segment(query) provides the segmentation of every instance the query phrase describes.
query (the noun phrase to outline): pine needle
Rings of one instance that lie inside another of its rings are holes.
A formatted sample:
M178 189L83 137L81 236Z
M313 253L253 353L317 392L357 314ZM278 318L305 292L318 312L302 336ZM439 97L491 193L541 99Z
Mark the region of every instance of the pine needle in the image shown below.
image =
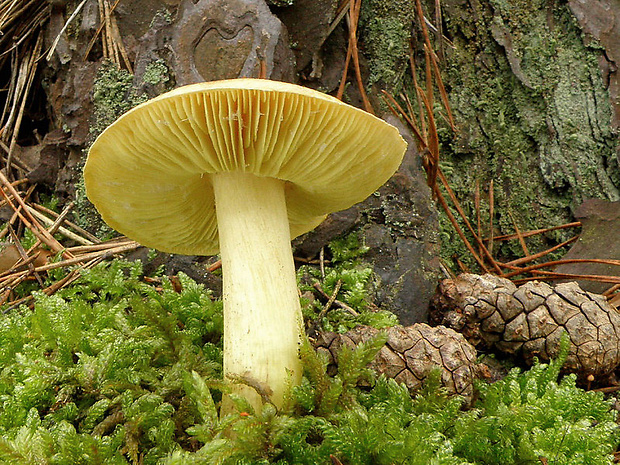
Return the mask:
M46 56L46 60L50 61L57 46L62 36L65 32L68 27L73 20L77 16L84 6L88 0L83 0L75 9L71 15L67 20L63 27L56 37Z

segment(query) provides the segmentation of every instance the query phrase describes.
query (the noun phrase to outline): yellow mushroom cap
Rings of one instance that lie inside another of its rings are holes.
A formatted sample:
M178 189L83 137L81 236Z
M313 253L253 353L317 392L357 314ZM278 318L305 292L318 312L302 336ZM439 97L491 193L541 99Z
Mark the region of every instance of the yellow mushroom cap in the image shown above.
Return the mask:
M311 230L329 213L345 209L363 200L384 184L399 167L407 145L395 128L377 117L320 92L292 84L259 79L237 79L188 85L159 96L132 109L105 130L92 145L84 169L86 194L109 226L142 244L165 252L192 255L210 255L218 252L218 233L211 173L239 171L286 180L285 192L292 238Z

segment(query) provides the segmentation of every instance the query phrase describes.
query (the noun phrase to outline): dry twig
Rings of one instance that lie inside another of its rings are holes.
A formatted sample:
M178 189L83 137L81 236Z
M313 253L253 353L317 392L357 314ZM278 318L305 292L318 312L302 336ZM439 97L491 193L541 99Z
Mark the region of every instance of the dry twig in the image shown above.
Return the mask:
M330 306L335 305L344 310L348 312L354 316L360 315L352 308L346 304L340 301L335 298L337 294L337 292L332 300L332 296L328 295L323 289L319 283L315 283L313 286L318 292L321 297L325 299L329 302L331 300ZM338 290L339 292L339 287Z

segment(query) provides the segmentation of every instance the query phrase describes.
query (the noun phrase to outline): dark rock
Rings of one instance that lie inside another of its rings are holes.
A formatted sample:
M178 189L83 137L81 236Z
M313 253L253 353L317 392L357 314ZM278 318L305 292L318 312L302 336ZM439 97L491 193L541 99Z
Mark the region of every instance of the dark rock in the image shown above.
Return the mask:
M45 48L50 47L56 38L60 36L54 51L42 73L43 77L42 85L47 97L48 112L51 123L51 133L45 136L44 141L36 147L27 148L30 157L31 171L27 176L33 181L53 186L58 195L73 194L80 177L77 167L84 149L91 139L90 126L93 112L92 91L100 61L83 60L91 38L98 28L98 8L96 0L90 0L83 8L73 36L69 37L67 33L59 34L67 21L66 11L62 8L54 8L51 13L49 22L45 31ZM62 140L58 140L59 134Z
M179 6L181 0L124 0L118 4L115 10L119 28L125 46L131 54L133 50L133 44L135 40L140 38L152 28L154 18L162 13L167 12L171 15L174 10Z
M81 178L81 167L83 163L83 151L82 147L69 147L68 152L65 157L61 168L58 173L56 180L55 189L56 194L60 196L75 198L76 190L76 184Z
M330 26L335 17L338 4L338 0L296 0L293 6L284 9L278 12L278 17L286 26L289 32L292 46L296 59L296 70L301 71L314 61L313 68L317 68L321 59L320 51L328 35Z
M170 45L174 25L168 15L158 14L153 18L150 29L139 39L136 53L134 87L139 94L145 94L152 98L176 87L176 80L171 68L173 61L173 51Z
M347 52L348 40L344 28L340 26L327 38L319 55L320 72L313 66L310 73L304 72L300 75L307 81L304 84L316 89L320 89L329 92L335 92L339 85L343 75Z
M181 3L178 18L174 26L171 46L174 53L174 71L178 85L183 85L198 82L241 77L258 77L262 60L266 67L266 77L275 80L294 81L294 59L288 44L288 37L285 27L270 11L264 0L200 0L195 3L190 0L186 0Z
M57 128L61 128L70 135L66 142L67 146L85 146L89 138L89 125L93 109L92 100L92 87L95 79L98 63L84 61L82 58L87 46L87 40L68 42L67 38L63 36L56 47L55 52L45 71L45 78L43 84L46 91L51 117ZM61 12L53 12L50 18L50 23L46 33L46 42L49 47L63 27L66 20ZM81 37L89 37L94 33L88 21L82 21L79 31Z
M357 205L344 211L333 213L328 216L325 221L312 231L294 240L293 245L295 255L307 258L314 258L326 244L338 237L346 234L351 231L359 219L359 210Z
M620 228L620 201L612 202L599 199L588 199L576 210L575 215L582 224L582 231L578 240L562 259L601 259L620 260L620 244L618 240ZM620 276L620 267L616 266L597 263L578 262L561 265L555 268L554 272L581 275ZM596 293L603 293L611 285L594 281L578 280L578 284L582 289Z
M27 162L33 169L26 175L31 182L47 185L49 187L55 188L59 171L64 162L67 157L67 150L65 144L69 137L69 134L61 130L54 130L45 136L41 144L34 147L29 147L30 157L32 158Z
M364 221L361 230L365 243L371 249L366 257L371 261L380 280L376 286L375 295L377 304L399 315L401 324L407 325L428 320L428 305L434 293L440 274L438 255L439 251L438 234L438 217L415 144L410 133L396 118L387 117L388 122L398 127L409 146L400 170L376 193L359 206Z

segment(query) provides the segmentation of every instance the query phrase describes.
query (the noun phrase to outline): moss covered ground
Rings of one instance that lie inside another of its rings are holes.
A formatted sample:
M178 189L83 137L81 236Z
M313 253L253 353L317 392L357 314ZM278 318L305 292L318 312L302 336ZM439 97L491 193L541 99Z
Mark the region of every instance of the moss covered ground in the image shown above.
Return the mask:
M327 363L307 344L301 351L306 374L301 385L293 389L280 412L267 403L261 412L254 412L242 398L235 398L237 411L222 418L217 414L222 392L226 390L221 379L221 348L222 322L221 303L202 287L182 274L176 286L165 278L144 282L140 264L114 260L83 273L81 280L51 297L38 294L34 308L20 307L0 316L0 463L23 464L298 464L481 464L534 463L544 457L554 464L613 464L612 454L620 438L615 411L602 394L576 388L573 375L557 381L562 360L537 366L524 373L514 370L504 380L491 385L480 385L480 398L472 410L462 411L460 399L447 397L438 386L438 378L431 379L423 391L412 397L406 388L386 378L376 376L365 367L386 340L381 337L341 355L338 374L333 378L326 374ZM366 379L366 388L357 387L359 379Z

